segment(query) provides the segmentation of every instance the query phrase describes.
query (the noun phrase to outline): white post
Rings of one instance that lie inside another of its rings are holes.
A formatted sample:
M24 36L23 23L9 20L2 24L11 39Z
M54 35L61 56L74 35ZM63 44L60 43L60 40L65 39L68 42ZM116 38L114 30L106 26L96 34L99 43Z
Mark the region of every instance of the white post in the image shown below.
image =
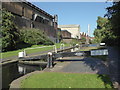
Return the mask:
M56 45L53 45L53 50L56 54L57 52L57 50Z
M63 49L62 44L60 45L60 49Z
M26 56L26 52L24 48L24 58Z
M89 41L90 31L90 25L88 23L88 42L87 42L89 45Z
M63 45L63 50L64 48L64 43Z

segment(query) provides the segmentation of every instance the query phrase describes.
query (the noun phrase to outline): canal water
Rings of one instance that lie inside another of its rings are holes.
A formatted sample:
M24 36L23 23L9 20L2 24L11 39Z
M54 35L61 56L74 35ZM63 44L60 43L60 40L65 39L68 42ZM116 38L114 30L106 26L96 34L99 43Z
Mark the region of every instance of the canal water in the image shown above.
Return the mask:
M89 44L88 47L98 47L100 45L98 44Z
M17 62L8 64L2 66L2 88L4 89L6 89L4 88L9 89L10 83L14 80L28 73L39 70L39 71L43 70L46 66L46 64L38 65L31 65L21 64Z

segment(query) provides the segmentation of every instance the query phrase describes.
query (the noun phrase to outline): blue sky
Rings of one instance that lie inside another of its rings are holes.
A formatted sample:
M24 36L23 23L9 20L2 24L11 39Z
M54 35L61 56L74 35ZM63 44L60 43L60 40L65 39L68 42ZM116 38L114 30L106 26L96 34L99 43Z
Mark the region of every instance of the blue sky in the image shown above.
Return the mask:
M87 25L90 24L90 35L93 36L93 33L95 29L97 24L96 21L98 16L102 16L103 17L106 12L107 12L105 8L111 5L111 3L99 2L32 2L33 4L42 9L48 13L52 15L57 14L58 16L58 24L60 25L75 24L79 24L81 29L80 28L80 32L87 32Z

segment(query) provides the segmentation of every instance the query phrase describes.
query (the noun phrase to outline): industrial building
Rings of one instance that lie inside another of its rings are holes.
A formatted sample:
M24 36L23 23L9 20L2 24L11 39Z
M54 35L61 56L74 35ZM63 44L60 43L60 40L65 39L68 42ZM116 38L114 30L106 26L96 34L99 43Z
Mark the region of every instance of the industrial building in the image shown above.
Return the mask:
M41 32L42 32L48 36L53 42L57 42L57 17L58 19L57 15L51 16L53 15L48 14L48 13L32 4L33 3L27 2L2 2L2 8L3 8L12 13L15 17L14 21L16 25L20 28L36 28L41 30Z
M58 25L59 28L61 28L61 30L66 30L71 33L71 38L81 39L80 38L80 25Z

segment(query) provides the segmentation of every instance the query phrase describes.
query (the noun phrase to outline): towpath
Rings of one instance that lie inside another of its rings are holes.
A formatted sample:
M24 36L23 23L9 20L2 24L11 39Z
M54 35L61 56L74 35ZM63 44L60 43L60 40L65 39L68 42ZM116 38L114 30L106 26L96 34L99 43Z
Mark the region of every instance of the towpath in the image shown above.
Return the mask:
M63 62L58 62L59 60L57 61L57 66L56 64L55 67L51 69L45 69L44 71L59 72L66 72L70 73L68 72L73 73L90 73L105 74L109 74L108 69L104 62L102 60L94 58L88 57L67 57L60 59L60 61L65 61Z

